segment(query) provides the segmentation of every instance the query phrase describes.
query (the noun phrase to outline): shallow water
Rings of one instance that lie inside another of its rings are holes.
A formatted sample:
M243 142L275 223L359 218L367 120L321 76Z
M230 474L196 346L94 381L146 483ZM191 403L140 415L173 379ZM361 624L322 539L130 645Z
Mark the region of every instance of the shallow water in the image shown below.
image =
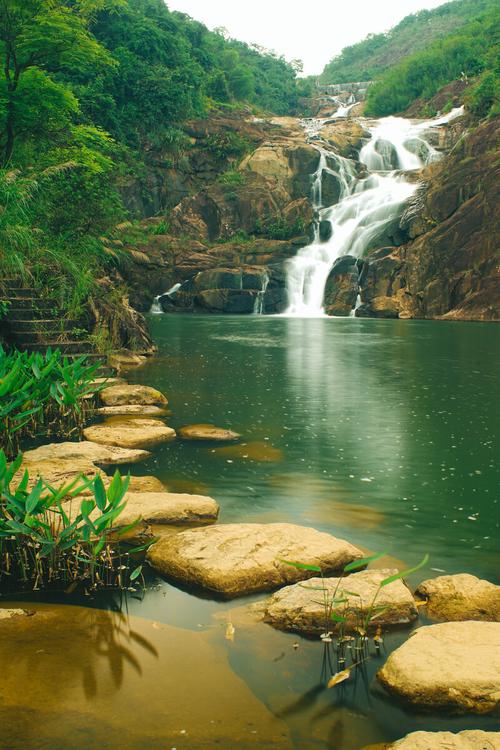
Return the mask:
M147 462L130 467L133 473L155 474L174 490L206 492L221 504L221 521L291 521L334 533L368 549L387 552L402 563L413 564L429 551L429 567L418 574L418 579L445 572L470 572L496 580L495 544L498 533L500 390L499 330L495 325L435 322L240 317L153 316L150 324L160 352L145 366L129 373L129 380L157 386L169 396L173 427L206 421L241 432L243 443L227 446L177 441L158 448ZM223 748L257 746L303 750L358 750L368 744L392 740L418 729L495 728L492 718L427 716L405 711L379 689L373 675L386 656L372 658L352 680L327 691L324 684L332 672L323 645L252 622L243 605L262 596L224 603L194 595L150 576L145 598L127 600L131 620L109 612L104 626L97 613L79 616L83 610L53 609L63 625L30 632L36 617L16 637L0 638L0 663L10 663L9 690L0 694L0 717L6 730L0 734L0 748L66 749L73 748ZM65 700L43 707L43 691L50 693L60 671ZM103 594L97 599L80 601L90 607L116 609L116 601ZM116 635L133 659L118 659L109 645ZM384 636L387 652L408 637L406 630ZM139 640L125 636L130 629L153 643L156 656ZM236 630L233 642L224 637L229 618ZM5 692L19 697L6 703ZM31 728L43 720L43 732Z

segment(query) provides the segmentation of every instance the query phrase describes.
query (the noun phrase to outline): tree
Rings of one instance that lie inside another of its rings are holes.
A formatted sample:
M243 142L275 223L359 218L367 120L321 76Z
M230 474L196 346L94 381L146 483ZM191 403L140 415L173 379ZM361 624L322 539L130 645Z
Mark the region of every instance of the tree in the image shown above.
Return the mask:
M86 24L89 15L104 4L100 0L81 0L75 4L80 12L75 12L75 6L63 0L0 0L0 53L3 59L3 76L0 82L1 163L5 166L10 162L14 148L16 138L27 127L33 132L50 132L65 125L78 110L78 104L70 89L55 79L54 74L68 72L84 72L99 66L112 64L112 58L89 33Z

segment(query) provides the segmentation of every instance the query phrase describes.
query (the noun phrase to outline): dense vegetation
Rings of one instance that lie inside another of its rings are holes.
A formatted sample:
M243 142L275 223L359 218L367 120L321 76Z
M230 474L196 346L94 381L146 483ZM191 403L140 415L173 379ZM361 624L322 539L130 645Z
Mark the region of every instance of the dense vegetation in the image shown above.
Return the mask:
M465 101L469 110L479 117L499 113L500 72L499 17L497 9L483 14L443 39L434 42L421 51L407 57L385 74L369 89L366 112L370 115L383 116L403 111L417 98L429 99L443 86L460 78L469 83Z
M426 48L432 43L446 36L488 8L499 7L495 0L454 0L431 10L423 10L407 16L398 24L386 33L371 34L360 42L345 48L327 64L319 78L321 84L371 80L386 72L404 58L418 51Z
M182 128L186 119L205 114L214 106L230 106L241 101L280 113L288 112L296 101L295 67L272 54L226 38L224 33L211 32L187 16L169 11L162 0L0 0L0 51L3 71L0 78L0 277L28 274L37 282L71 291L72 303L89 295L97 271L106 271L119 261L119 250L109 251L98 238L127 215L118 188L120 177L131 170L140 171L144 153L159 146L164 154L182 152L187 140Z

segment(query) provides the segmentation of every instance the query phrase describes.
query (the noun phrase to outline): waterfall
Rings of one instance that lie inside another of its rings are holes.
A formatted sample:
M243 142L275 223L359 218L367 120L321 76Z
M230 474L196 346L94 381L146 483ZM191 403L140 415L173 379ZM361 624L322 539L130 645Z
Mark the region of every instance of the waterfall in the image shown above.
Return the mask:
M269 274L265 273L262 280L262 285L261 289L257 294L255 298L255 302L254 307L253 314L260 315L264 314L264 298L269 282Z
M306 133L320 153L318 168L312 179L312 200L316 213L312 243L298 251L296 256L287 262L286 279L288 306L285 315L304 317L319 317L324 315L323 302L326 283L334 261L347 254L360 259L373 244L401 215L406 203L419 187L418 181L409 182L404 173L415 170L438 158L439 154L424 137L426 131L448 122L461 114L463 110L459 108L440 118L415 124L401 117L388 117L377 121L365 122L371 137L360 151L359 160L369 173L357 177L354 162L329 152L315 142L325 121L311 120L306 126ZM323 176L328 172L337 177L340 189L339 201L331 206L323 206ZM321 241L320 228L325 221L330 225L329 239ZM337 165L335 170L328 164L333 162Z
M173 296L181 288L182 284L180 283L176 283L167 291L155 297L149 312L152 314L163 314L163 309L160 301L162 297L167 296Z

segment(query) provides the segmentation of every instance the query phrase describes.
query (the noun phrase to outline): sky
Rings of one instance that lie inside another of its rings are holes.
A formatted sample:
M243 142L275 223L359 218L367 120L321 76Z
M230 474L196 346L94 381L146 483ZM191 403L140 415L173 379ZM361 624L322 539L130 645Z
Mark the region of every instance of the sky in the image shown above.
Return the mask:
M288 60L298 58L304 61L304 75L319 74L326 63L344 47L362 39L369 33L379 33L389 29L410 13L439 6L445 0L308 0L228 0L167 0L168 9L181 11L202 22L210 29L221 26L225 27L232 37L250 43L255 43L274 50Z

